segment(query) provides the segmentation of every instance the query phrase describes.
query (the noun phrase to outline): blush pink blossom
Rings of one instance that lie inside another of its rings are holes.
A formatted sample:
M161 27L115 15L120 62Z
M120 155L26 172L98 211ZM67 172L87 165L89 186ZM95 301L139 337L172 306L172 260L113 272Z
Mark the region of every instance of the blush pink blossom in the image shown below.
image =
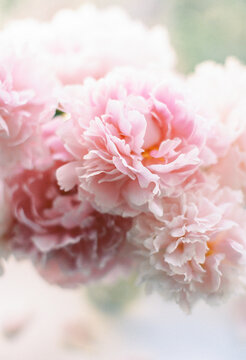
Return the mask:
M147 214L141 215L135 219L132 229L129 233L129 241L135 245L140 259L140 281L147 285L148 290L158 290L165 298L173 299L186 310L190 310L193 304L202 298L208 302L216 302L234 293L242 291L245 286L246 254L246 240L245 235L246 213L242 206L242 193L233 191L229 188L216 189L214 185L207 183L185 193L181 197L174 199L163 199L164 214L162 218L157 219Z
M56 102L53 93L56 83L51 73L42 61L33 53L26 48L19 47L15 49L1 46L0 63L0 159L1 177L5 176L17 166L21 166L27 168L31 168L35 158L42 154L40 132L40 124L52 118L56 107Z
M115 67L125 65L140 67L160 68L165 71L173 69L175 62L175 57L174 52L170 45L168 35L166 29L160 26L149 29L140 22L130 19L126 13L121 9L116 7L100 10L92 5L85 5L75 11L71 10L63 10L57 13L50 23L42 23L32 20L15 22L6 27L5 32L5 37L14 41L30 43L45 52L59 79L65 84L81 84L86 77L91 76L95 78L100 78Z
M71 117L59 132L64 141L66 148L74 157L75 162L70 162L56 171L60 187L66 191L72 189L75 184L79 184L80 196L92 202L93 206L103 212L128 216L133 216L142 211L150 211L159 215L163 212L161 198L183 192L186 185L192 182L191 178L200 166L206 163L207 159L205 155L204 146L207 128L205 120L199 116L192 102L183 91L180 83L161 82L145 73L129 69L119 69L109 74L105 78L98 81L88 79L83 87L75 86L67 87L61 101L63 110Z
M50 159L43 158L47 165L30 170L24 168L7 180L12 215L14 219L11 230L8 234L8 242L10 250L17 258L29 257L43 276L50 282L65 286L73 286L79 283L84 283L102 276L117 266L129 265L130 257L127 251L128 246L125 240L125 235L131 224L130 220L115 216L101 214L92 208L89 203L79 201L76 188L66 194L60 190L56 181L55 173L58 166L65 160L69 159L69 155L65 150L54 132L58 123L63 119L57 119L43 126L43 139L50 153Z
M219 177L221 185L225 186L228 185L234 189L241 190L246 194L246 119L245 115L246 111L245 96L246 98L246 67L242 65L236 60L231 58L227 60L225 66L209 62L199 65L195 73L190 77L189 82L191 89L197 93L201 104L202 111L210 120L212 124L212 130L208 138L209 146L213 149L217 159L214 166L208 169L211 173L215 174Z

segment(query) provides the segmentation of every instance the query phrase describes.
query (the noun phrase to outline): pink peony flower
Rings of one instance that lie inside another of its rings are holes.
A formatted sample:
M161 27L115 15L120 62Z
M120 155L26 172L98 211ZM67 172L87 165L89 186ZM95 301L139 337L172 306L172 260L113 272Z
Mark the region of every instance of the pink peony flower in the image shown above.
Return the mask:
M22 166L26 168L31 168L35 158L42 154L40 132L40 124L52 118L56 106L56 102L53 93L56 83L43 62L34 54L26 48L21 48L13 49L2 46L0 58L0 157L1 177L5 176L17 166Z
M40 272L48 281L62 285L71 286L101 277L114 267L130 263L125 238L126 233L132 221L115 216L101 214L93 209L88 203L79 201L76 189L66 193L60 190L57 184L55 174L56 168L69 156L54 133L57 125L63 119L56 119L52 122L44 125L43 132L45 143L50 152L50 158L46 165L36 169L29 170L23 169L7 180L12 214L14 218L14 222L8 236L9 247L16 257L30 257Z
M157 215L161 215L163 210L161 201L162 197L177 194L184 191L184 186L191 183L195 179L190 179L201 165L208 160L205 156L204 145L206 134L206 122L200 117L191 101L181 90L181 84L165 82L160 82L147 74L128 69L120 69L109 74L105 78L98 81L88 80L83 87L67 87L62 100L63 109L70 117L60 132L68 151L73 155L75 160L58 169L57 175L60 186L66 191L72 189L75 184L79 184L80 196L92 202L93 206L103 212L128 216L133 216L142 211L151 211Z
M246 242L245 235L246 213L242 206L242 196L241 192L235 192L228 188L218 189L213 185L205 183L175 199L163 199L164 215L159 220L148 214L143 214L135 219L132 229L129 233L129 241L135 245L139 255L141 266L140 271L140 280L146 284L149 290L157 290L166 298L175 299L185 310L189 310L192 305L201 298L209 302L222 300L234 292L240 291L245 285L246 253Z
M174 52L170 45L167 32L164 28L159 26L149 29L139 22L131 20L123 10L116 7L100 10L92 5L85 5L75 11L71 10L62 10L56 15L50 23L40 23L36 21L27 20L16 22L6 27L4 36L15 41L30 43L48 55L50 61L59 79L65 84L80 84L86 77L91 76L95 78L99 78L103 76L115 66L128 65L139 67L161 68L163 70L169 70L173 68L175 63L175 57Z
M225 66L220 65L209 62L199 65L194 75L190 77L189 82L191 89L197 93L200 98L201 107L204 115L211 119L212 129L208 138L208 146L213 149L216 157L215 165L208 170L219 177L221 185L231 187L234 189L243 190L246 195L246 121L245 115L246 111L245 99L246 95L246 67L242 65L234 59L228 59Z

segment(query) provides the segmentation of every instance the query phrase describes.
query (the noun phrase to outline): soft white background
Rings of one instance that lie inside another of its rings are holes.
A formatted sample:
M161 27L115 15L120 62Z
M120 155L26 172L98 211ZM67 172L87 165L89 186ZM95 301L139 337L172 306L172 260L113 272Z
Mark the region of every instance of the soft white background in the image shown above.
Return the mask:
M157 296L143 296L134 300L122 314L114 317L104 314L89 304L82 290L63 290L57 287L48 285L39 277L28 263L16 263L12 259L6 267L5 275L0 280L0 360L162 360L166 359L171 360L246 360L246 321L244 307L244 301L232 301L223 306L211 308L203 304L199 304L190 315L186 315L174 304L164 302Z

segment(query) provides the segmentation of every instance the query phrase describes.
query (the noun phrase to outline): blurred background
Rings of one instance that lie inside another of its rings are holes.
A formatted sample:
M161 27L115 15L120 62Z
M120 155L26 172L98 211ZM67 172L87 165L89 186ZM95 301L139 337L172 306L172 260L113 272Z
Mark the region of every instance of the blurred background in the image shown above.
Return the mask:
M119 5L125 8L132 17L141 19L147 24L165 24L169 30L172 43L178 55L179 62L178 63L179 70L186 72L192 71L196 64L204 60L212 59L222 63L228 55L233 55L246 62L246 48L244 45L246 41L246 28L245 24L246 12L246 0L151 0L88 0L85 2L91 2L96 4L100 7L104 7L110 5ZM63 7L76 8L84 2L83 0L0 0L0 20L2 24L10 19L18 18L33 17L45 20L51 18L56 11Z
M13 258L5 267L5 274L0 279L0 360L184 360L246 360L246 299L233 299L228 303L219 307L210 307L204 304L198 304L191 315L184 314L175 304L163 302L158 296L144 296L142 291L136 292L133 279L123 280L114 286L92 287L88 289L65 290L47 284L39 277L29 263L16 264ZM244 46L246 38L246 0L238 0L95 0L90 1L102 8L110 5L122 5L133 18L141 19L146 25L163 24L168 28L172 44L178 56L178 69L186 73L191 72L200 61L211 59L222 63L227 56L233 55L246 62L246 47ZM0 26L11 20L30 17L47 20L60 8L76 8L84 2L81 0L0 0Z

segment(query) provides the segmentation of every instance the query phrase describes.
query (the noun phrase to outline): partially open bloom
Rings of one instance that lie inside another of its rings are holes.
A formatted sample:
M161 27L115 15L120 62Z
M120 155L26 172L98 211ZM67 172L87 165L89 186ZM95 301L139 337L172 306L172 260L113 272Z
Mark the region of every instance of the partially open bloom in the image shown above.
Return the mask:
M139 255L141 266L139 272L140 280L147 284L148 289L158 291L166 298L175 299L185 310L189 310L192 305L199 299L204 299L211 302L220 300L243 289L245 285L246 253L246 240L245 235L246 213L242 206L242 194L231 190L228 188L216 189L214 185L208 183L200 186L195 190L184 193L180 198L163 200L164 212L163 218L157 219L147 214L140 215L135 221L132 229L129 233L129 241L135 245Z
M0 159L1 177L8 175L17 166L21 166L25 168L31 168L35 158L42 154L40 132L40 124L53 117L56 105L55 99L53 93L56 83L45 64L38 59L37 55L25 48L12 49L7 47L1 46L0 63Z
M51 158L47 166L31 170L23 169L7 180L12 215L14 219L12 228L8 235L9 248L17 258L28 257L32 260L42 275L49 281L62 285L71 286L89 281L100 277L110 270L115 266L121 266L124 262L129 263L129 254L124 254L126 247L125 235L131 223L128 219L121 219L120 217L101 214L94 210L89 203L79 201L76 189L66 193L60 190L55 177L56 168L69 156L53 132L60 120L56 119L44 127L43 133L46 144L49 147Z
M211 173L215 174L219 177L221 186L228 185L234 189L243 190L246 195L246 115L246 104L245 100L246 96L246 67L242 65L236 60L231 58L227 60L224 66L211 62L207 62L198 66L195 73L189 78L189 84L192 90L196 92L201 105L202 111L211 121L211 131L208 137L208 142L211 149L213 149L217 159L214 166L209 169Z
M200 117L191 101L181 90L181 85L167 82L160 82L148 74L129 69L119 69L109 74L105 78L98 81L88 79L83 87L75 86L67 87L61 103L63 109L70 117L60 132L66 147L76 160L60 168L57 173L59 184L66 191L72 189L75 184L79 184L80 196L89 200L99 211L126 216L133 216L142 211L151 211L159 216L163 210L160 200L163 196L168 196L180 193L200 166L208 160L205 155L204 146L207 128L204 119Z
M65 84L80 84L86 77L91 76L95 78L100 78L115 67L123 65L135 66L139 68L148 67L161 68L163 71L173 69L175 61L174 52L169 43L169 39L166 29L160 26L149 29L140 22L131 20L123 10L116 7L100 10L91 5L86 5L74 11L72 10L62 10L54 17L50 23L41 23L33 21L22 21L16 22L6 28L5 36L23 42L31 43L42 50L48 57L58 78Z

